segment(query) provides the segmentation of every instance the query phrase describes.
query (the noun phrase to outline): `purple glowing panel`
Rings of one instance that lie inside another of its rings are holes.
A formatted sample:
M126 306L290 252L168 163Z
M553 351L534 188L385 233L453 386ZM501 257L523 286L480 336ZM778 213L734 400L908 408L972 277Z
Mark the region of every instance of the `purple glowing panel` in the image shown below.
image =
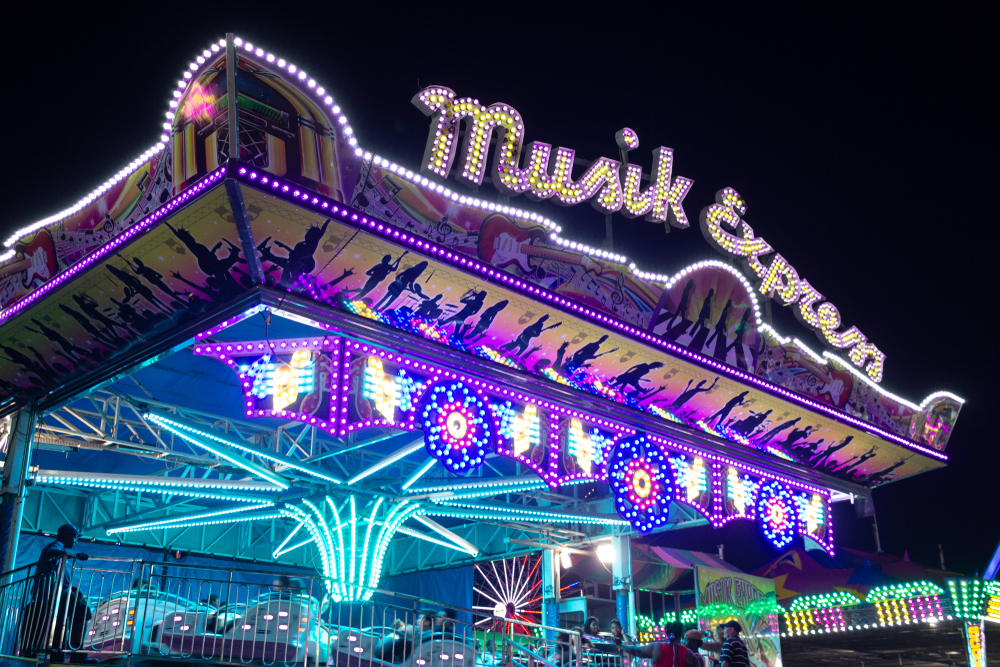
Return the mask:
M91 253L18 302L0 311L0 323L26 308L103 258L116 251L136 237L144 232L164 218L191 201L222 180L225 174L225 168L219 168L194 184L188 189L159 208L153 213L125 231L119 236Z
M800 405L828 417L864 430L876 436L943 461L948 459L944 454L912 442L896 434L847 414L820 401L807 398L758 377L751 372L743 371L663 339L640 328L585 306L486 263L478 261L393 226L321 197L317 205L294 195L294 189L285 194L280 180L271 180L271 186L278 182L279 188L264 188L277 196L293 201L299 206L365 230L374 235L411 249L472 274L479 280L519 292L544 305L572 314L669 353L719 375ZM393 305L393 294L389 293L382 304L372 302L376 319L382 315L378 311L385 303ZM352 292L365 293L364 277L358 286L347 288ZM668 415L670 411L654 405L649 411ZM331 278L338 280L348 276L349 269ZM319 300L330 301L328 296L317 293ZM405 296L406 283L400 286L400 295ZM501 357L505 350L493 348ZM604 388L613 392L614 386Z
M416 426L417 406L428 386L436 381L438 375L417 373L402 363L402 356L380 349L348 342L342 368L343 401L341 406L339 422L341 436L366 428L385 427L413 430Z
M558 449L558 442L549 434L549 425L554 418L549 411L530 401L515 401L508 399L491 401L491 408L498 425L498 434L496 444L496 453L515 459L530 468L553 487L557 486L558 472L554 466L559 455L552 456L553 448Z
M239 341L227 342L205 341L193 347L194 355L212 357L224 363L238 375L245 397L245 414L249 417L274 417L297 420L333 433L333 406L337 401L336 394L339 376L340 338L319 337L306 339L279 339L271 341Z

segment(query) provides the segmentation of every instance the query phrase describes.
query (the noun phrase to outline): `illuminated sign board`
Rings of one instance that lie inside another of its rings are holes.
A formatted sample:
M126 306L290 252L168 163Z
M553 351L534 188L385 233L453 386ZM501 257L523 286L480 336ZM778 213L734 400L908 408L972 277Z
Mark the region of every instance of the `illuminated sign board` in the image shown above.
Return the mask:
M848 356L856 366L864 367L868 375L878 383L882 378L885 355L866 338L854 325L845 331L839 331L842 321L839 310L831 302L823 302L824 297L804 279L800 278L799 273L761 237L755 237L752 227L739 216L746 213L746 203L734 189L726 188L716 193L716 202L701 211L700 222L703 233L708 242L721 252L739 257L759 279L758 288L760 292L784 305L798 305L794 312L801 323L816 330L821 339L834 348L849 349ZM760 258L773 254L766 265Z
M459 146L459 131L463 119L469 122L455 176L456 180L470 187L481 186L487 170L487 156L493 132L498 132L498 142L490 175L493 184L502 194L513 195L527 194L531 199L539 200L552 198L561 205L572 205L588 201L599 211L608 213L617 211L630 218L645 216L652 221L669 221L673 226L687 228L689 223L682 204L694 181L681 176L672 178L673 150L663 146L653 151L654 164L651 182L646 190L641 191L642 169L639 165L627 165L623 187L621 175L622 161L604 157L595 160L579 179L571 178L576 153L573 149L558 147L554 152L551 145L538 141L532 142L525 168L519 167L524 133L523 119L512 106L501 103L486 106L472 98L456 98L454 91L442 86L431 86L420 91L411 102L426 114L433 117L420 171L446 179L452 169ZM632 129L622 128L615 137L624 152L638 147L638 138Z
M443 86L424 87L411 102L432 119L420 171L444 179L453 173L455 180L477 189L487 175L488 152L495 132L498 140L489 174L493 185L504 195L525 195L534 200L552 199L560 205L573 205L588 201L602 213L619 212L629 218L645 216L647 220L666 222L681 229L690 226L682 204L694 181L682 176L673 177L673 150L662 146L653 151L653 171L649 186L642 191L643 167L604 157L594 160L579 179L572 179L576 151L534 140L529 147L524 167L520 167L525 128L522 116L512 106L502 103L483 105L476 98L457 98L455 92ZM746 204L735 190L727 187L716 195L716 202L701 212L701 228L708 242L723 254L739 256L757 277L759 291L785 305L798 304L795 314L803 324L814 329L822 341L834 348L847 350L849 359L877 383L882 379L885 355L854 325L841 332L842 318L836 306L828 301L762 238L755 236L752 229L739 215L746 212ZM624 154L640 145L635 131L625 127L616 134L616 142ZM460 133L462 122L467 123L464 135Z

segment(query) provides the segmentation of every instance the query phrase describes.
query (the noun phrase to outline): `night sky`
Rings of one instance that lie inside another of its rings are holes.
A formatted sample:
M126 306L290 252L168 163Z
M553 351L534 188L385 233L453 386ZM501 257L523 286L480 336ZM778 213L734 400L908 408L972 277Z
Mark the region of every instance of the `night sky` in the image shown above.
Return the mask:
M364 147L416 170L430 123L409 101L420 88L437 83L482 101L514 105L525 120L526 139L574 148L580 158L618 157L613 134L625 125L636 130L642 146L629 157L650 170L650 151L661 144L675 148L675 173L696 181L684 204L691 221L721 187L734 186L748 202L747 221L887 356L883 387L917 402L934 390L948 389L967 399L948 449L949 467L880 488L874 495L883 550L936 567L941 543L949 569L981 574L1000 536L995 507L997 443L987 418L996 412L997 334L995 259L997 72L998 55L987 17L950 5L934 14L912 5L899 12L831 5L827 13L707 10L695 17L665 4L648 11L626 4L554 11L496 3L489 15L475 16L466 4L421 3L427 9L398 11L386 3L271 3L256 10L246 3L197 3L156 8L132 4L96 17L90 5L77 16L43 3L28 3L7 26L3 43L5 156L3 234L69 206L158 140L169 95L193 56L230 31L300 66L335 95ZM615 248L649 270L671 272L695 260L719 258L695 227L665 234L662 226L615 216ZM749 568L775 555L757 531L738 522L722 530L696 529L665 537L674 546L713 551L725 542L727 560ZM597 245L604 237L604 219L587 205L562 208L521 198L511 202L557 220L567 237ZM870 518L857 519L849 505L840 505L834 517L839 545L874 551ZM772 310L777 329L814 340L776 303Z

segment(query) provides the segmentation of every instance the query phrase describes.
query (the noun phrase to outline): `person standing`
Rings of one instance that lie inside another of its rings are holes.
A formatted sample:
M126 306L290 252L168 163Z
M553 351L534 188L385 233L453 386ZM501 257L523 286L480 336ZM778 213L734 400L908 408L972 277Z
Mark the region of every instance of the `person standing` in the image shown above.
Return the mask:
M651 660L651 667L700 667L699 660L693 652L687 649L680 641L683 633L683 625L675 621L667 626L668 642L660 642L644 645L619 645L622 651L635 657Z
M721 667L750 667L746 645L742 640L739 635L742 630L741 626L736 620L732 620L724 624L726 638L722 646L721 659Z
M85 627L92 614L85 599L80 593L77 587L71 586L73 574L68 558L73 557L82 562L89 558L86 553L71 554L68 550L74 549L81 534L73 524L66 524L59 527L56 538L43 548L36 564L30 609L26 615L25 624L27 649L22 649L22 654L34 654L44 650L48 641L47 633L51 627L53 612L56 611L51 662L64 662L64 646L68 643L70 649L82 649ZM69 658L71 663L90 663L85 652L74 651ZM58 611L54 606L58 594L59 598ZM65 623L69 625L68 637L64 627Z

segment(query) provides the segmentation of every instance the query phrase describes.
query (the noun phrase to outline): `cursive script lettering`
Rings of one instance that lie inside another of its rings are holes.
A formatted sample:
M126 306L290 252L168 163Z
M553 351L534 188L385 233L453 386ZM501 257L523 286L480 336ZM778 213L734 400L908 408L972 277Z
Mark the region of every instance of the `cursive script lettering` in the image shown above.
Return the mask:
M746 213L746 204L734 189L726 188L716 193L716 203L701 210L700 226L707 241L720 252L740 257L759 279L758 288L762 294L776 300L783 305L797 304L796 315L800 322L815 329L821 340L834 348L849 349L848 356L852 363L861 368L877 383L882 379L885 355L876 347L855 326L839 332L842 322L838 308L830 302L819 303L825 298L805 280L800 278L799 273L762 238L755 237L752 229L740 216Z

